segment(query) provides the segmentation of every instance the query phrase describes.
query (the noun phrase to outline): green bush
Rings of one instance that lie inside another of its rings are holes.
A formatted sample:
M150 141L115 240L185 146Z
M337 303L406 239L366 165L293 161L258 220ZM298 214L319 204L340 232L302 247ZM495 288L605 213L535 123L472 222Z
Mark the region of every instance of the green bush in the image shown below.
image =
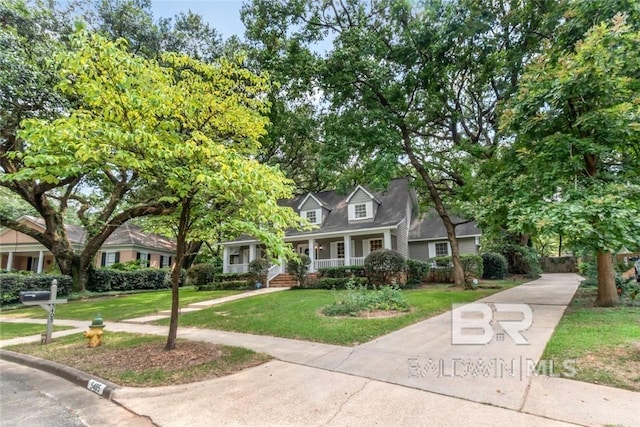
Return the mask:
M366 277L365 271L363 266L341 266L337 267L332 267L322 268L318 270L318 278L339 278L362 277Z
M72 277L64 275L24 274L4 273L0 275L0 305L14 304L19 303L19 295L20 291L46 290L50 289L52 280L57 280L57 295L68 295L72 288Z
M124 291L158 289L166 289L171 287L171 273L170 269L154 269L150 268L146 269L127 271L122 271L105 268L93 269L90 273L87 285L87 290L95 292Z
M483 263L481 255L471 254L464 254L459 256L465 275L465 277L470 276L479 278L482 277L483 271ZM451 256L445 256L441 257L436 257L429 259L429 263L435 263L437 269L441 270L452 271L453 262Z
M368 283L368 279L362 277L346 278L341 277L339 278L324 278L317 280L313 285L309 286L314 289L345 289L348 283L352 282L359 286L362 285L366 286Z
M428 274L430 269L429 263L424 262L417 260L409 259L406 261L407 265L407 285L415 286L421 284Z
M299 286L304 286L306 281L311 261L310 257L304 254L300 254L298 258L293 258L288 261L287 265L287 269L290 274L295 277L298 282Z
M186 285L196 285L194 286L204 285L213 282L215 279L217 268L214 264L201 263L192 265L187 271L186 276Z
M501 254L493 252L486 252L481 255L483 263L483 270L482 279L503 279L507 276L508 264L506 258Z
M364 259L364 267L365 273L370 282L375 285L390 285L394 282L401 283L401 274L405 272L406 266L406 260L400 253L394 250L386 249L372 252Z
M247 281L229 281L221 282L212 282L207 284L201 285L196 285L196 290L200 291L211 290L243 290L251 288Z
M387 311L408 311L410 307L401 289L395 285L389 286L384 286L378 289L368 290L366 285L357 285L353 282L349 282L346 287L346 291L340 292L336 299L336 302L324 308L322 313L328 316L356 316L362 312L382 310Z
M248 283L252 280L252 273L225 273L216 275L215 279L219 282L238 281L244 281Z
M260 259L256 259L250 262L248 266L249 273L252 281L255 282L260 282L265 285L266 281L270 264L266 259L262 258Z

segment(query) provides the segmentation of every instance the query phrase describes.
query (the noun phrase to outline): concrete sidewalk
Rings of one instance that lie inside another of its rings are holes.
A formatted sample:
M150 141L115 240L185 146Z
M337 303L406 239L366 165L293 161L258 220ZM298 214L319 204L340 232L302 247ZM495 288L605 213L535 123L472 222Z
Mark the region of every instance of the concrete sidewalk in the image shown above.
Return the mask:
M239 346L271 354L279 360L226 377L188 385L148 389L122 388L114 391L113 399L133 411L152 417L155 423L165 425L387 425L562 425L561 421L582 425L603 425L640 426L637 412L640 405L640 393L538 375L530 370L538 362L546 344L578 285L580 277L572 274L554 274L480 300L490 304L527 304L532 308L533 324L523 334L527 340L527 345L517 345L508 336L501 341L495 336L488 345L451 345L451 311L355 347L346 347L280 338L211 330L180 328L177 336L181 338ZM107 331L123 331L166 335L167 327L140 324L107 322ZM55 320L57 324L66 324L87 329L87 322ZM499 320L519 320L511 313L499 313Z

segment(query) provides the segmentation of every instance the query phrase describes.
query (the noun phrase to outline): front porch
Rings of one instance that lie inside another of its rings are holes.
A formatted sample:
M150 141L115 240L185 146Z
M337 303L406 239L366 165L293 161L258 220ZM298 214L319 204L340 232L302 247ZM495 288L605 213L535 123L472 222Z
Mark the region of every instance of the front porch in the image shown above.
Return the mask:
M387 229L380 232L360 235L354 234L303 239L291 237L287 239L297 253L307 255L311 260L309 272L314 273L323 268L346 266L362 266L366 257L372 251L383 249L395 249L407 257L407 250L406 245L402 245L403 238L398 239L393 230ZM230 242L225 244L223 250L223 273L241 273L248 272L249 263L254 260L263 257L265 253L264 247L257 242ZM285 259L280 259L272 268L275 275L287 272Z

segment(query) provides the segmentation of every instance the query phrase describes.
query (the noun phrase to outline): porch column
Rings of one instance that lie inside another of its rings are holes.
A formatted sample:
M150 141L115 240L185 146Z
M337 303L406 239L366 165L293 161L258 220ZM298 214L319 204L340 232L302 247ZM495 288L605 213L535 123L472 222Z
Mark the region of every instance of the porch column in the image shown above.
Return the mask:
M250 262L256 259L256 245L257 244L253 243L249 245L249 262Z
M316 261L316 255L315 242L316 242L314 238L308 239L309 255L311 261L309 267L309 273L312 273L316 271L315 265Z
M351 258L351 240L349 235L345 235L343 238L344 242L344 265L347 266L351 265L351 261L350 256Z
M230 249L228 246L224 246L223 249L223 273L225 273L225 274L229 272L230 256Z
M385 230L384 233L384 239L383 246L384 244L384 249L392 249L392 243L391 234L390 230Z
M13 258L14 253L13 251L9 251L8 256L7 265L6 267L7 271L11 271L12 270Z
M37 268L37 273L40 274L42 273L43 269L44 258L44 254L43 251L39 251L38 261Z

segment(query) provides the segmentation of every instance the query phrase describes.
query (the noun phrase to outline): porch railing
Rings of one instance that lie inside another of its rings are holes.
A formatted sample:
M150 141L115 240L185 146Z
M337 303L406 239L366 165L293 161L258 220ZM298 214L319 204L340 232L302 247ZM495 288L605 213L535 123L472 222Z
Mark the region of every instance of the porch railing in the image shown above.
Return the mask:
M272 265L268 270L266 282L266 287L268 288L271 281L273 279L280 274L281 270L280 266L278 265Z
M339 267L345 265L345 260L342 258L338 258L334 259L323 259L315 260L314 266L316 271L322 268ZM364 257L351 257L350 260L349 265L356 266L360 266L364 265Z
M248 264L230 264L228 267L228 272L231 273L245 273L249 271L248 268Z

